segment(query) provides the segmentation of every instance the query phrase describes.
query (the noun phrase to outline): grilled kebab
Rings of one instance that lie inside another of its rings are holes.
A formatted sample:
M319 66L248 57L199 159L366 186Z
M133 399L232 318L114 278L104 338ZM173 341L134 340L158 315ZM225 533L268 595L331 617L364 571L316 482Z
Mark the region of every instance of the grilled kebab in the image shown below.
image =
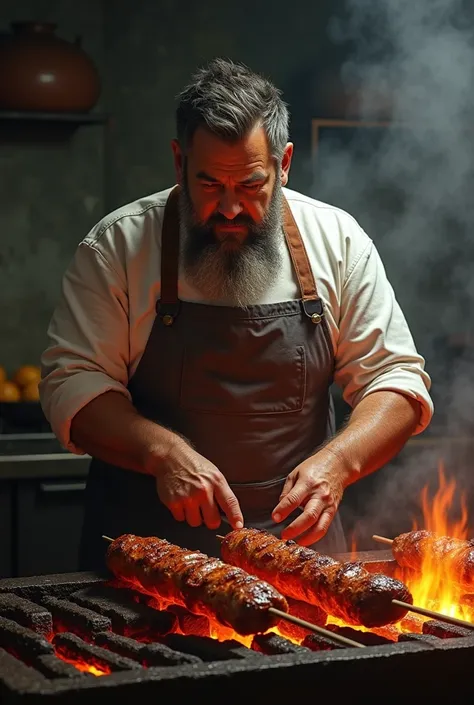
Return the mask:
M223 558L226 562L239 567L269 582L287 596L316 605L328 614L343 620L348 624L362 625L368 628L377 627L396 622L406 615L407 610L392 604L394 598L411 604L413 599L407 587L399 580L380 574L371 574L358 562L341 563L330 557L299 545L292 540L284 541L265 531L246 528L232 531L224 537L221 548Z
M464 540L443 536L439 536L432 532L425 530L418 530L401 534L392 541L392 552L397 563L402 567L420 571L424 563L427 559L441 566L441 570L445 569L453 581L468 592L472 592L474 588L474 540Z
M270 613L269 607L288 612L288 602L273 586L235 566L227 565L217 558L212 558L198 551L191 551L172 544L165 540L156 537L144 538L127 534L119 537L110 544L107 551L107 566L115 576L132 588L187 608L191 612L205 616L235 630L242 635L264 632L278 623L279 617Z

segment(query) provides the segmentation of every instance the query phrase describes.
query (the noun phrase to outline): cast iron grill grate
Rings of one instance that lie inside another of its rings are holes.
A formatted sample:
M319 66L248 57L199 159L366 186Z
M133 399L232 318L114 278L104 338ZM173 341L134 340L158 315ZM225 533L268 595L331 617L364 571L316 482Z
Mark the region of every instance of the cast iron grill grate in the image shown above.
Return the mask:
M327 627L366 645L366 649L340 647L318 635L310 634L299 645L279 634L256 635L249 649L234 638L219 642L211 637L208 621L177 607L162 611L149 607L145 598L127 589L114 587L101 577L89 573L0 580L0 703L7 705L18 703L65 703L75 705L92 702L116 703L118 698L151 698L157 703L170 699L174 704L204 698L207 703L230 703L256 699L259 703L293 702L300 697L329 696L352 697L360 691L386 693L390 682L390 697L405 697L405 703L418 696L439 703L449 695L449 702L463 702L467 678L474 656L474 633L437 622L424 622L423 633L401 634L395 642L381 635L333 625Z

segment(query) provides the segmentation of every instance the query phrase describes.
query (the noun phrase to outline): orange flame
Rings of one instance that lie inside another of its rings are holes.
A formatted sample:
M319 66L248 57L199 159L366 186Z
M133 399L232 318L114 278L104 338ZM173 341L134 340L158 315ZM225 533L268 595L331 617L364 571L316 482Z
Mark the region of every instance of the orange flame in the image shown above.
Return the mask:
M460 604L460 599L463 592L457 585L447 566L440 561L436 562L427 550L419 575L408 576L399 569L396 576L405 582L412 594L414 605L434 610L446 615L474 622L474 612ZM468 513L465 493L460 494L460 515L458 519L450 519L458 491L454 479L447 480L443 463L440 461L438 471L439 486L435 494L431 499L428 484L423 488L420 499L423 518L423 528L438 536L447 536L464 540L468 538ZM369 631L396 642L400 632L421 632L423 623L427 619L409 612L406 617L396 624L374 629L350 625L354 630ZM121 579L110 582L115 588L128 587L149 596L148 605L159 610L165 610L174 603L159 596L155 590L145 591L139 584L132 580ZM251 649L253 635L243 636L220 624L209 620L209 636L219 641L234 640ZM69 661L79 670L99 675L105 675L106 671L81 661ZM266 633L276 633L297 644L301 643L302 639L288 633L281 622L281 632L277 625ZM355 534L351 538L351 560L357 559L357 544ZM341 620L328 616L328 623L340 626L348 626ZM421 528L414 519L413 530ZM181 629L177 627L175 632L182 633Z
M446 562L434 560L430 551L426 551L419 575L405 580L413 596L414 604L440 612L446 615L470 621L471 611L459 604L460 599L463 592L456 582ZM468 539L468 513L465 493L459 493L460 515L456 520L451 518L458 492L454 478L447 480L443 462L440 461L438 471L439 486L434 496L430 501L428 484L423 489L421 495L421 505L423 517L423 528L438 536L446 536L464 540ZM418 523L414 521L413 530L419 529Z
M460 604L460 599L464 591L457 584L446 563L435 561L427 550L419 574L408 575L400 569L396 571L396 576L406 584L413 596L413 601L415 605L436 611L442 614L474 622L474 613L469 607ZM431 499L428 484L422 489L420 498L423 519L421 527L415 519L413 523L413 530L425 529L437 536L447 536L463 540L468 539L468 513L465 493L459 493L454 478L447 480L443 462L440 461L438 469L438 489ZM396 641L397 632L421 632L423 624L428 618L411 613L396 624L370 630L360 626L350 626L361 631L371 631ZM354 534L351 543L351 560L357 558L357 548ZM330 617L327 622L341 626L346 626L342 620ZM454 510L457 496L459 500L458 519L451 518Z

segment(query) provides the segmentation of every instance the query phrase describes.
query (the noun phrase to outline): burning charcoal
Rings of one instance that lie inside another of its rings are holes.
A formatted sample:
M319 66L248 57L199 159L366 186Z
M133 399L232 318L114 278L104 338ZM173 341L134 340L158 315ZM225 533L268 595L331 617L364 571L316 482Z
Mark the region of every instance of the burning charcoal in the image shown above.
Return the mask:
M417 633L421 634L423 631L424 618L414 613L408 613L400 622L400 627L404 632Z
M375 634L381 636L392 642L397 642L400 634L400 631L395 625L391 624L380 627L375 627L370 630Z
M333 642L321 635L313 633L307 636L302 643L302 646L307 648L313 651L329 651L346 648L344 645Z
M61 633L54 636L53 643L58 655L69 661L88 664L106 672L124 671L132 669L137 669L141 667L137 662L128 658L115 654L110 651L88 643L84 641L76 635L72 633Z
M287 598L289 609L289 613L299 618L320 626L325 626L327 619L327 615L323 610L316 606L308 603L290 598Z
M0 594L0 616L13 620L39 634L48 635L52 632L53 627L51 614L45 608L12 593Z
M297 645L274 633L269 633L267 634L258 634L253 637L251 648L256 651L267 655L288 654L292 654L306 652L306 649L302 646Z
M88 609L77 605L67 600L63 600L55 597L44 597L40 602L52 612L53 618L54 632L65 631L92 638L94 634L111 629L111 620Z
M403 633L399 635L398 642L414 642L426 645L435 648L439 647L439 638L432 635L427 634L409 633Z
M22 691L27 691L30 689L46 683L44 676L15 657L1 648L0 649L0 702L10 702L7 693Z
M60 659L59 657L54 654L50 654L37 657L34 662L34 666L37 670L50 679L61 678L84 678L89 677L89 674L81 672L72 664Z
M303 641L311 632L303 627L290 623L285 620L281 620L277 625L278 631L282 636L295 641Z
M54 653L52 645L44 637L17 623L6 618L0 617L0 647L4 648L27 663L30 663L32 658L38 655Z
M371 632L354 629L350 627L343 627L332 624L327 624L326 629L340 635L363 644L366 646L374 646L393 643L392 641L384 637Z
M241 647L239 643L231 640L220 642L212 638L190 635L171 634L163 638L164 644L174 650L194 655L205 661L218 661L234 659L242 657L232 651L237 647Z
M444 639L463 637L471 637L474 635L474 631L470 630L470 629L459 626L452 625L445 622L434 620L430 620L423 623L423 634L429 634L439 638Z
M289 613L299 618L320 626L326 625L327 616L325 612L319 608L308 603L287 597L289 608ZM282 635L292 639L301 641L312 632L303 627L292 623L282 619L278 624L278 630Z
M160 611L136 602L132 592L124 589L118 590L109 586L99 585L73 593L70 599L85 608L89 608L100 614L110 618L114 631L125 636L132 636L138 638L148 636L152 641L159 637L174 631L177 625L177 616L168 611Z
M184 634L210 637L210 625L209 621L205 616L195 615L184 608L179 606L172 605L168 608L169 612L175 614L178 620L179 627Z

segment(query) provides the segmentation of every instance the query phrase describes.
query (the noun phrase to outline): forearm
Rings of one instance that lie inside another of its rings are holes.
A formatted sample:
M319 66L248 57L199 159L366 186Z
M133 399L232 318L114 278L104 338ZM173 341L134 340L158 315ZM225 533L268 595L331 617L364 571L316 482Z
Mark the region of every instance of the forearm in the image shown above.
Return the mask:
M319 452L332 455L333 459L342 470L345 486L346 486L375 471L391 460L403 447L418 426L421 410L418 400L390 391L378 391L369 395L360 402L354 410L347 425Z
M146 474L155 474L172 449L176 444L185 442L180 436L154 422L142 417L128 399L118 392L110 391L101 395L90 402L74 416L71 425L71 439L74 444L90 455L111 464Z

